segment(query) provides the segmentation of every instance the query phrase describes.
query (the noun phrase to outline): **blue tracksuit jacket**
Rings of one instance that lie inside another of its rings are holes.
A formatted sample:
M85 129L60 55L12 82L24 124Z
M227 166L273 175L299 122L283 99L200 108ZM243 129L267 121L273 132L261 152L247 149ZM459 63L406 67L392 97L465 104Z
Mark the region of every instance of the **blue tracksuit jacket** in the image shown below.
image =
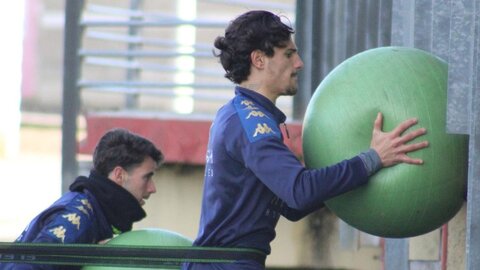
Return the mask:
M18 238L16 242L60 243L96 243L99 241L111 238L113 234L111 226L107 221L95 198L86 190L85 193L77 192L68 192L64 195L47 209L34 218L28 226ZM44 270L65 269L80 269L80 267L73 267L47 265L0 263L0 270L7 270L13 269L18 270L25 270L40 269Z
M270 254L270 243L275 237L275 228L280 216L296 221L322 206L325 200L358 187L368 181L368 173L363 160L360 155L323 169L306 169L302 164L283 142L283 137L279 126L287 117L269 100L256 92L236 86L235 97L219 110L211 127L206 159L206 164L200 224L198 236L194 242L194 246L223 247L237 247L252 248L262 251L266 254ZM255 270L264 269L264 265L253 261L239 261L233 264L186 264L182 269L250 269Z

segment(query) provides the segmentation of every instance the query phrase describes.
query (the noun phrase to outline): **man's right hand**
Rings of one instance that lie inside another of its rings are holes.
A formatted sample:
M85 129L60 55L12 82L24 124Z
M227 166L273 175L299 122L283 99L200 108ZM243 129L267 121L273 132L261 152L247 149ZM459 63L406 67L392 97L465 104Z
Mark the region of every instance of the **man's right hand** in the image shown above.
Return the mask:
M388 167L399 163L418 164L423 164L423 160L409 157L407 153L422 149L429 145L429 141L424 141L416 143L408 144L407 143L420 136L426 134L426 128L420 128L410 132L403 134L410 127L418 123L418 120L414 118L406 120L401 123L390 132L382 132L383 120L383 116L381 112L379 112L375 120L374 125L371 143L371 147L377 152L381 160L383 167Z

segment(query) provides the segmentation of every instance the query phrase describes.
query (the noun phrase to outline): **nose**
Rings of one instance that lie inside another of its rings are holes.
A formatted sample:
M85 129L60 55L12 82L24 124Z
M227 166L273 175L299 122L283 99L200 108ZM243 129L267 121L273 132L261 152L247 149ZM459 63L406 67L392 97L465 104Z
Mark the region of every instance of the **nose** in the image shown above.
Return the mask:
M299 70L303 68L304 67L304 63L299 55L298 54L297 62L296 60L295 66L297 70Z
M148 190L149 194L156 193L156 186L154 181L152 180L149 181Z

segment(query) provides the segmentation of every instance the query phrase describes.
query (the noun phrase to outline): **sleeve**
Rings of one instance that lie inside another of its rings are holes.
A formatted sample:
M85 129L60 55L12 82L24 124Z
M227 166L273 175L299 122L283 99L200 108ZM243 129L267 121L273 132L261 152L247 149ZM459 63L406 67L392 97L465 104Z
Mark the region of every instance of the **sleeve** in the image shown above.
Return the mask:
M227 142L227 146L235 145L228 152L233 156L240 152L240 157L236 157L250 170L278 197L286 203L288 207L301 211L300 213L293 211L286 216L295 218L322 206L324 201L360 186L368 181L368 173L361 157L357 156L328 167L316 169L306 169L284 143L278 124L268 113L264 112L250 100L238 98L233 102L238 116L238 123L232 119L229 123L228 132L241 132L230 137L231 141Z
M325 206L323 202L319 204L314 206L309 209L303 210L299 210L288 207L286 207L281 211L281 215L291 221L297 221L308 215L313 212L322 208Z
M308 213L322 206L324 201L336 196L354 189L364 184L368 181L368 173L362 160L359 156L344 160L334 165L317 169L306 169L282 141L276 137L270 136L252 143L246 143L246 147L241 150L245 164L272 192L286 203L288 207L302 211L302 213L296 213L291 217Z
M66 207L51 214L45 218L45 222L32 242L55 243L92 243L93 239L91 232L92 223L94 218L93 215L93 209L88 199L76 199L66 206Z
M30 242L53 243L88 243L91 237L88 232L91 228L91 221L93 218L93 210L88 200L80 198L73 201L65 207L52 208L46 211L37 222L38 223L25 230L36 230L37 225L41 227L36 235L33 235ZM0 269L5 270L48 270L71 269L63 266L50 265L32 264L10 263L0 263Z
M361 153L360 153L359 157L361 158L367 171L367 174L370 176L374 174L383 167L381 160L378 154L374 149L371 148L366 151Z

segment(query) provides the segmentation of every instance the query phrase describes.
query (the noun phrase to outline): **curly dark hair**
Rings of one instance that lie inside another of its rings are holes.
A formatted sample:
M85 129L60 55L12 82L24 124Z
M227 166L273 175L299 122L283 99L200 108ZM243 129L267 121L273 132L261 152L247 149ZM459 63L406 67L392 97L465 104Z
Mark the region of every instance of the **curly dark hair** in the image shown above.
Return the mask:
M268 11L256 10L258 11L250 11L241 15L231 22L225 31L225 36L218 36L215 40L214 44L215 48L219 50L219 53L214 52L215 56L219 57L221 63L226 72L225 77L237 84L239 84L247 79L250 74L250 68L251 62L250 55L253 50L260 50L268 56L273 56L275 47L284 48L294 32L293 28L286 25L282 22L280 17Z
M106 177L116 166L120 166L128 171L141 164L147 156L151 157L158 165L163 161L164 157L161 151L150 141L125 129L116 128L106 132L99 141L95 149L93 156L93 165L96 172Z

